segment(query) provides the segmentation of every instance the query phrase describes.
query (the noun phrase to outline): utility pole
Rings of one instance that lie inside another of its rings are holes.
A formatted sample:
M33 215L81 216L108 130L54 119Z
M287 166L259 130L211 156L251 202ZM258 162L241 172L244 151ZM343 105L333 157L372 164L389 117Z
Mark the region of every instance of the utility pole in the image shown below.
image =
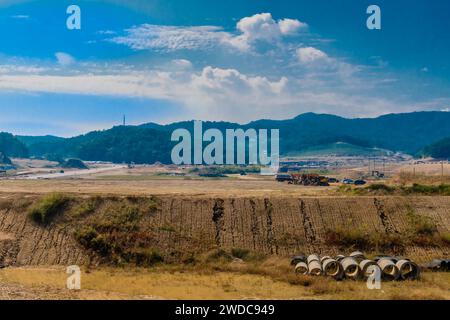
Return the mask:
M126 124L126 117L124 113L123 118L123 126L127 125Z
M444 163L445 162L441 161L441 180L443 184L444 182Z

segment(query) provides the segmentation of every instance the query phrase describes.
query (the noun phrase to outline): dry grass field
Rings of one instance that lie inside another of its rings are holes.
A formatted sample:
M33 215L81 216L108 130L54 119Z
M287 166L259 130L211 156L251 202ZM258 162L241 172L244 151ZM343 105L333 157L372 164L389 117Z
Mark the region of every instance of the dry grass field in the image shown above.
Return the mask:
M200 180L170 179L132 180L122 179L104 180L100 179L44 180L0 180L0 194L12 194L17 193L38 194L55 192L72 193L80 193L90 195L102 194L119 195L157 195L180 196L178 195L209 197L236 197L253 196L276 195L305 195L318 196L328 194L336 188L311 187L303 188L285 183L278 183L272 178L254 180L220 179L204 179Z
M302 276L295 276L287 266L281 266L272 260L259 266L251 265L223 265L224 272L208 266L201 268L159 267L149 268L101 268L81 272L81 291L66 290L66 276L65 269L61 267L34 267L8 268L0 270L0 282L3 288L0 292L0 299L5 299L5 293L9 290L9 298L20 299L115 299L211 299L215 300L226 299L341 299L345 300L360 299L406 300L411 299L443 299L450 300L450 273L425 273L420 280L403 282L383 282L380 290L368 290L365 281L346 280L338 282L329 278Z

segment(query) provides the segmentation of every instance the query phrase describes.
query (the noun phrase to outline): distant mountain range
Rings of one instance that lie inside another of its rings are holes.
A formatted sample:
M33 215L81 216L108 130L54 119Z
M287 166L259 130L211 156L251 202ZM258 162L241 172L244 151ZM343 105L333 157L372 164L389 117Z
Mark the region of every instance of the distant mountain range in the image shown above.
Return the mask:
M432 146L442 140L450 137L450 112L413 112L415 113L391 114L373 118L348 119L332 115L307 113L288 120L260 120L243 125L227 122L203 122L204 129L215 128L222 130L241 128L245 130L249 128L260 129L280 129L280 151L282 155L308 154L317 149L321 151L337 144L350 148L353 153L358 150L366 154L368 149L387 150L415 155L426 154L432 156L434 155ZM193 132L193 120L163 125L149 123L137 126L119 126L106 130L92 132L72 138L63 138L51 136L14 136L4 133L0 134L0 151L10 157L23 156L43 157L54 160L72 157L84 160L122 162L149 163L159 162L170 163L170 153L174 143L169 140L173 129L185 128ZM450 157L450 153L441 152L448 144L439 144L440 156Z

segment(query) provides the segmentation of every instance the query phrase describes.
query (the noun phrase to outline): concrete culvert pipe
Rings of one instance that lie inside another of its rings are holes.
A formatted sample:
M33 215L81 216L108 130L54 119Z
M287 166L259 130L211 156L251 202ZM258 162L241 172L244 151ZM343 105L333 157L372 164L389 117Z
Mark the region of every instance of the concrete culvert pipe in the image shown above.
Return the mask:
M411 261L405 260L400 260L395 264L399 271L400 277L400 278L404 280L410 279L411 280L415 280L419 278L420 276L420 270L419 266L415 263Z
M320 260L321 264L325 263L323 262L329 259L331 259L331 257L329 256L322 256Z
M308 256L307 261L308 265L311 263L309 262L316 261L320 262L320 259L318 255L316 254L312 254Z
M315 260L313 260L308 264L309 274L314 276L318 276L322 275L322 267L319 261Z
M446 260L443 260L435 259L429 263L421 265L423 266L421 267L428 269L432 271L448 271L448 264Z
M308 266L305 262L299 262L295 267L295 272L298 274L307 275L309 271Z
M354 258L357 262L360 262L366 259L363 253L359 251L355 251L350 254L350 257Z
M323 269L323 273L328 276L330 276L338 280L342 279L343 277L343 269L340 263L334 259L329 258L324 261L322 265Z
M345 257L344 255L337 255L335 259L336 260L339 262L343 260Z
M364 278L368 278L371 274L370 271L368 274L368 268L371 266L376 266L379 268L376 262L372 260L366 260L368 259L361 261L359 265L361 270L361 274Z
M390 281L397 280L399 276L399 270L392 260L385 258L383 258L378 261L378 265L380 268L382 272L382 279Z
M342 265L345 276L350 279L358 279L360 275L360 270L359 266L357 262L354 258L350 257L345 257L347 258L342 259L341 264Z
M303 255L296 255L298 256L293 256L291 259L291 264L292 266L296 266L297 264L301 262L305 262L305 264L307 260L305 256Z

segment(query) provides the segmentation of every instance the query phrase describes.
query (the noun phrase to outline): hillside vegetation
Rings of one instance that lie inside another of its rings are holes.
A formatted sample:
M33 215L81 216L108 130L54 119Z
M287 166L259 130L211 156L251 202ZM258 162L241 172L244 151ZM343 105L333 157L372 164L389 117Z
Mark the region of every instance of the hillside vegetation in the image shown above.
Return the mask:
M320 115L311 113L303 114L293 119L280 121L270 120L262 120L243 125L226 122L203 122L203 129L216 128L224 133L226 129L280 129L280 151L282 155L296 154L328 151L338 143L341 148L336 151L340 155L369 154L381 152L387 152L382 150L398 151L412 154L416 154L425 147L450 135L450 112L417 112L404 114L393 114L371 119L347 119L332 115ZM51 160L59 160L70 157L85 160L120 162L151 163L158 162L167 163L171 162L170 152L175 143L170 141L171 132L178 128L184 128L193 133L193 121L169 124L165 126L151 123L138 126L120 126L107 130L91 132L85 135L66 139L49 136L39 137L17 137L21 142L22 154L27 154L27 149L23 144L27 145L30 155L38 157L45 157ZM20 153L17 146L14 153Z
M427 156L439 159L450 159L450 138L446 138L444 139L439 141L424 148L421 154L425 156Z
M0 135L0 153L8 157L27 157L29 154L27 147L18 139L11 134L3 132L1 132Z

